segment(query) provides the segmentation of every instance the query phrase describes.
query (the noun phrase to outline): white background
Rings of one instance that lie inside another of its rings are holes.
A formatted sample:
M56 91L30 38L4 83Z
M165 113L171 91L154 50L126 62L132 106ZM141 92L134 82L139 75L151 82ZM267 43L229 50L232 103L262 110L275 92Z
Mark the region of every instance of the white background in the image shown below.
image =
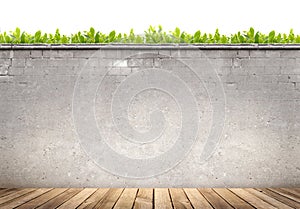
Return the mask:
M129 32L130 28L134 28L136 33L141 33L151 25L156 25L161 24L166 31L173 30L177 25L182 30L192 33L199 29L203 32L214 32L216 28L219 28L221 33L226 34L234 33L238 31L248 30L251 25L257 30L266 33L273 29L277 32L284 32L288 33L290 28L294 28L295 33L300 33L300 8L297 3L297 0L273 1L253 0L249 1L235 0L221 0L201 1L186 0L174 1L151 0L145 1L139 0L107 0L103 1L89 0L74 1L52 0L47 1L27 0L16 0L12 1L6 0L0 2L0 32L13 30L17 26L26 31L33 32L40 29L44 32L54 32L56 28L60 28L61 32L67 34L74 33L80 30L88 30L91 25L98 31L107 32L114 30L118 32Z

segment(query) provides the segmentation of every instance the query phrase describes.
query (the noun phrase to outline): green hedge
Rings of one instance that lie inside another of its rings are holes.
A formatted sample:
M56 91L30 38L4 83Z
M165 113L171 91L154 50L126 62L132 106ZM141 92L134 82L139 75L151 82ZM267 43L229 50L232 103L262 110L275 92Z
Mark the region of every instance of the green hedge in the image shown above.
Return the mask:
M213 44L258 43L300 43L300 35L294 34L292 28L289 33L276 33L274 30L267 34L260 33L259 31L256 31L251 27L248 31L238 32L229 36L220 34L217 28L214 34L208 33L204 33L199 30L192 34L187 33L177 28L173 31L165 32L161 26L155 27L151 26L141 35L135 34L132 28L128 34L116 33L114 30L107 34L97 31L92 27L87 31L80 32L69 35L65 35L60 33L58 28L54 34L41 32L40 30L33 34L30 34L17 28L13 31L0 33L0 43L6 43L15 44L24 43L28 44L38 43L57 44L80 43L148 43L152 44L161 43L204 43L208 44L213 43Z

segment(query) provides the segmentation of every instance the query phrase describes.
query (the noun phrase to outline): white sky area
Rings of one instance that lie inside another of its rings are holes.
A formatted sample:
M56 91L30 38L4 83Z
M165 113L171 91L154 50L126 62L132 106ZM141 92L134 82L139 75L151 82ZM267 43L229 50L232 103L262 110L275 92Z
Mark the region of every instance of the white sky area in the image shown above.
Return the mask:
M62 33L67 34L88 30L91 25L98 31L107 32L114 30L118 32L129 32L130 28L134 28L136 33L141 33L148 28L149 25L156 25L161 24L166 31L172 30L177 26L183 31L192 33L199 29L203 32L214 32L217 27L223 35L237 32L247 30L252 26L257 30L266 33L272 30L288 33L290 28L293 28L296 33L300 33L300 1L294 0L276 1L268 0L252 0L248 1L236 0L208 0L204 1L200 0L183 0L179 1L171 0L150 0L146 1L138 0L79 0L68 1L58 0L41 1L33 0L7 0L5 1L0 1L0 32L13 30L18 26L22 31L33 32L40 29L44 32L55 32L55 28L59 28Z

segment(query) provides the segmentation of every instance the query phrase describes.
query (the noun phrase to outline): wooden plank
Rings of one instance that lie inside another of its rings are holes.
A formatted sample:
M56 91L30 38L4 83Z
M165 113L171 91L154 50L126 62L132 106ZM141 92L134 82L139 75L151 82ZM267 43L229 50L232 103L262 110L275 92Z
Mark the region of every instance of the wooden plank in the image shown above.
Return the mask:
M6 193L10 190L14 190L12 189L1 189L0 192L0 198L1 196L1 195Z
M232 206L235 208L251 209L255 208L254 207L247 203L247 202L240 198L236 195L227 189L225 188L214 188L216 189L212 189L217 193Z
M299 199L300 199L300 192L297 191L290 188L279 188L279 189L287 192L291 194L289 195L292 195Z
M291 189L298 192L300 195L300 188L289 188Z
M197 189L193 188L184 188L184 190L193 207L195 208L208 209L213 209L213 208L210 204L200 193Z
M137 195L134 205L134 209L152 209L153 207L153 189L149 188L141 188L140 190L139 188Z
M0 208L16 208L20 209L43 208L76 208L80 209L87 208L99 208L103 209L110 208L132 208L136 209L165 208L197 208L205 208L209 209L216 208L241 208L246 209L259 208L270 209L278 208L283 209L300 208L300 188L284 188L254 189L250 188L244 189L234 188L229 190L224 188L208 189L181 188L161 189L116 189L96 189L91 188L83 189L74 189L58 188L54 189L48 188L33 189L35 188L18 189L14 188L8 189L4 188L0 190Z
M0 207L10 208L14 208L23 204L47 192L51 190L53 188L39 188L32 192L26 194L14 199L11 201L5 203Z
M183 190L184 189L178 188L170 188L169 191L170 191L171 199L173 203L173 207L176 209L192 209L192 208L191 204Z
M154 190L154 203L155 209L171 209L173 208L172 205L169 192L167 188L157 188L155 189Z
M262 200L256 196L248 192L244 189L236 188L231 188L230 190L243 199L252 205L257 208L270 209L275 209L275 207L266 202Z
M281 202L291 207L296 208L300 208L300 204L288 198L277 193L267 189L263 188L256 188L256 190L257 190L264 193L273 198L276 199Z
M116 203L122 193L124 189L118 188L111 188L113 189L109 189L109 190L104 196L96 205L94 208L105 209L109 209L113 208L113 207Z
M214 208L231 209L232 209L231 205L230 205L222 198L215 192L212 189L208 188L200 188L202 189L198 189L203 196L207 199Z
M283 189L287 189L297 195L300 196L300 188L281 188Z
M107 188L100 188L94 193L80 205L77 209L91 209L95 207L98 202L102 199L109 189Z
M8 189L4 189L0 191L0 197L2 197L10 194L17 191L22 190L20 189L15 188L12 188Z
M253 194L259 198L272 205L278 208L283 209L291 209L293 208L289 206L269 196L252 188L247 188L249 189L244 189L247 191Z
M64 209L75 208L81 204L84 201L98 189L92 188L85 188L77 194L68 200L58 207L58 209Z
M117 201L115 207L114 205L114 209L131 209L133 206L137 193L138 189L134 188L126 188L123 192L120 197Z
M44 204L38 207L39 209L43 209L56 208L74 196L81 191L82 191L82 189L76 188L73 188L69 189L52 199L50 200Z
M297 202L300 202L300 198L295 195L294 194L284 190L277 188L267 188L270 190L280 194L281 195L282 195L291 199Z
M42 195L27 202L18 207L18 209L30 209L35 208L45 203L51 199L66 191L68 189L66 188L56 188L46 193L42 194Z
M24 189L17 191L5 196L0 198L0 205L4 203L12 200L21 196L29 193L35 190L36 189L31 188L27 188L25 189Z

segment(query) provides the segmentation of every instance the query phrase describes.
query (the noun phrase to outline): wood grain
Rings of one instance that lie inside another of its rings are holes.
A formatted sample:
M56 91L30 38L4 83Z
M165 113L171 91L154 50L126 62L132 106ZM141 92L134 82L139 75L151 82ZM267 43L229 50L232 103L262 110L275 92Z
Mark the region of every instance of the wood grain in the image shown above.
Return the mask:
M214 208L230 209L234 208L228 203L213 190L214 189L208 188L204 188L206 189L198 189L202 194L210 203Z
M300 208L300 188L202 188L200 189L192 188L115 188L25 188L0 188L0 209L10 209L14 208L21 209L31 209L35 208L44 209L54 208L63 209L75 208L80 209L91 209L95 208L104 209L173 209L230 209L234 208L245 209L272 209L276 208L285 209Z
M153 189L149 188L142 188L140 189L139 189L136 197L134 205L134 209L152 209L153 207Z
M167 188L156 188L158 189L154 189L154 201L155 209L172 209L173 207L172 205L170 196L169 191Z

